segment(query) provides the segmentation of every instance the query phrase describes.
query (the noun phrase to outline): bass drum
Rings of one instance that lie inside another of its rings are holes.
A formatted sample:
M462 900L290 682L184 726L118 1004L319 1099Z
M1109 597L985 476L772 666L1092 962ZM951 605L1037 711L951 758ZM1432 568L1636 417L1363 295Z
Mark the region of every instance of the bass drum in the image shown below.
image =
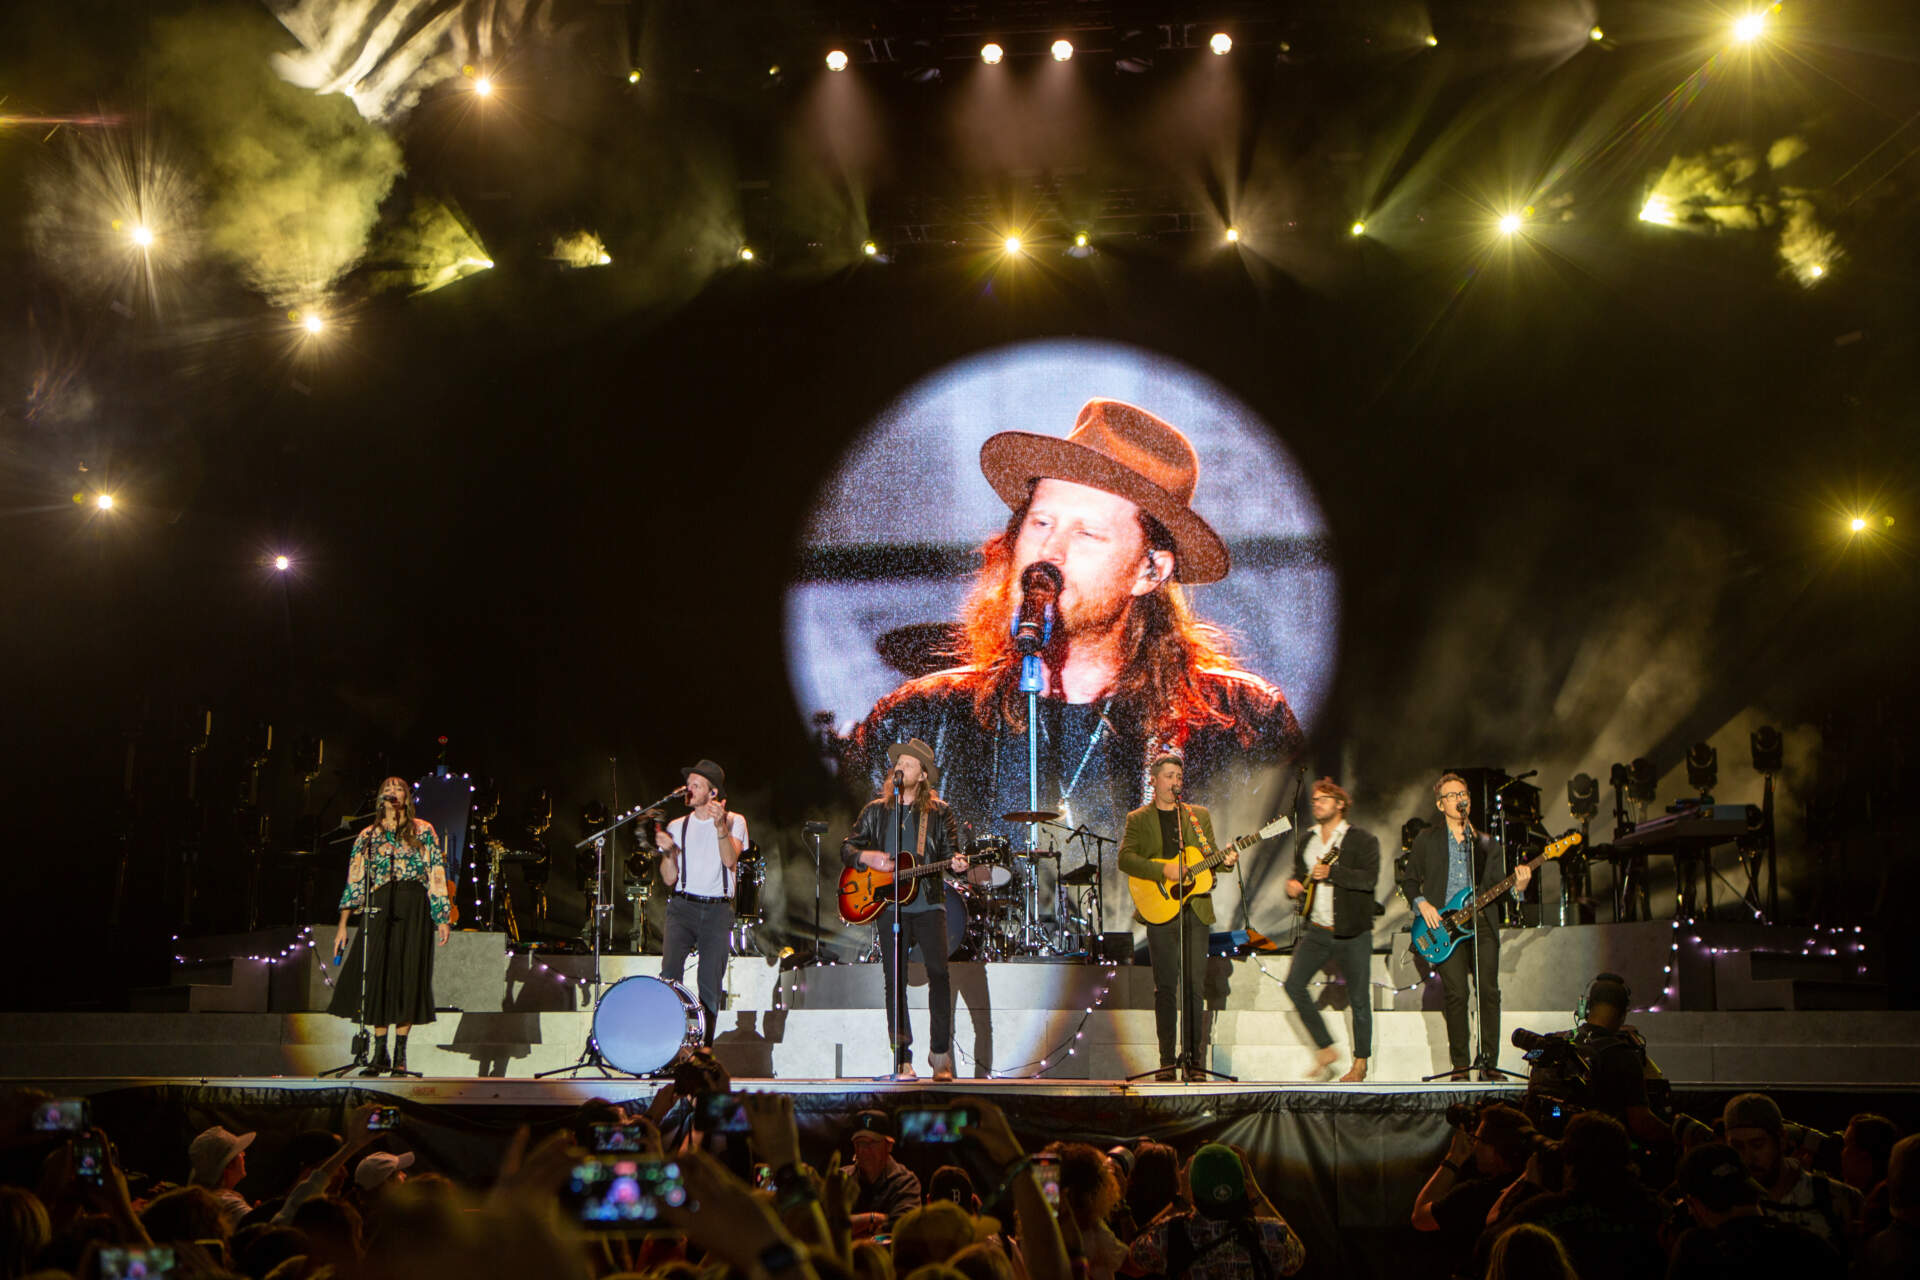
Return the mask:
M616 1069L638 1076L657 1075L669 1066L684 1052L701 1046L705 1021L697 999L682 985L653 976L631 976L614 984L602 995L593 1017L593 1038L603 1057Z
M948 936L949 959L972 961L995 961L1005 958L1004 940L994 925L1001 913L982 891L965 888L949 877L946 882L944 907Z

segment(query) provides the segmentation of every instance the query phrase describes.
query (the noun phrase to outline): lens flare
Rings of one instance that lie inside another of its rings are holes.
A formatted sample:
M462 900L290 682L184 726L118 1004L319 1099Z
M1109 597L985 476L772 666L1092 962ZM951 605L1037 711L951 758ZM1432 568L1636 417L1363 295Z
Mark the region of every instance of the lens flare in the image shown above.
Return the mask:
M102 492L96 495L95 504L98 510L107 511L114 510L116 499L111 493Z
M277 571L284 572L290 569L292 563L290 557L284 554L276 556L273 561L273 566Z
M325 329L325 319L317 313L308 313L301 321L302 326L307 334L317 336Z
M483 98L488 97L494 92L494 84L489 76L478 76L473 83L473 92Z
M1510 236L1516 234L1521 228L1522 220L1519 214L1510 213L1501 217L1498 224L1499 229L1502 234Z
M1350 235L1354 237L1362 237L1366 234L1367 225L1364 220L1357 220L1350 225Z
M135 245L143 249L150 248L154 243L155 238L153 232L147 227L143 225L137 225L130 231L130 237Z
M1733 36L1738 43L1751 43L1759 39L1766 31L1767 21L1765 12L1752 12L1739 17L1733 25Z
M1849 523L1850 530L1854 533L1864 532L1868 527L1868 522L1864 517L1858 516L1853 516Z
M1004 251L1009 255L1016 255L1022 252L1023 245L1021 239L1016 236L1007 236L1003 243Z

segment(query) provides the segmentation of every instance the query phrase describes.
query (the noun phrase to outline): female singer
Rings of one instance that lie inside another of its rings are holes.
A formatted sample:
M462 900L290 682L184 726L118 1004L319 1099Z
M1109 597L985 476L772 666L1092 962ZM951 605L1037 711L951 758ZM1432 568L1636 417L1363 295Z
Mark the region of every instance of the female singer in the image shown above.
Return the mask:
M407 1038L413 1024L435 1020L432 990L433 946L447 943L451 918L444 851L432 826L414 815L411 788L403 778L389 777L380 786L377 821L359 833L353 847L333 950L336 957L346 951L349 912L371 906L338 978L328 1012L373 1025L375 1054L361 1075L405 1074ZM397 1030L391 1061L388 1053L387 1030L391 1023ZM362 1010L362 964L366 967Z

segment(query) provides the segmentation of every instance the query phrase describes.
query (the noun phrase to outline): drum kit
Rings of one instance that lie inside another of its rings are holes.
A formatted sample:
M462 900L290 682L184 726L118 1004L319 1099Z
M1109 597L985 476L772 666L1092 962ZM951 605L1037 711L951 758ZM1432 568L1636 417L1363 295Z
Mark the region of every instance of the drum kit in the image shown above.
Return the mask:
M1068 831L1061 845L1080 844L1081 865L1063 870L1063 851L1049 833L1044 847L1017 851L1006 836L984 835L966 842L967 855L982 862L961 876L946 875L945 907L951 959L995 962L1035 958L1072 958L1091 954L1104 922L1099 868L1101 845L1116 842L1084 828L1062 828L1057 812L1041 810L1003 814L1001 822ZM1052 864L1052 912L1045 910L1042 870Z

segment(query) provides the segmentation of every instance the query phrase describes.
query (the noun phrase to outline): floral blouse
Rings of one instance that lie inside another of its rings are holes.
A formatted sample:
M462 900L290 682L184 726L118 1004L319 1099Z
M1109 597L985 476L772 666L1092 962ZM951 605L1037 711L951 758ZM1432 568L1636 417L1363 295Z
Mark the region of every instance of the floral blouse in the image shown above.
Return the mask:
M363 880L367 880L365 858L372 856L370 887L377 889L395 880L420 882L428 887L430 914L436 924L451 923L444 851L431 824L415 818L418 846L410 847L402 842L397 832L384 830L378 822L362 831L354 842L345 888L339 904L342 909L358 909L364 904Z

